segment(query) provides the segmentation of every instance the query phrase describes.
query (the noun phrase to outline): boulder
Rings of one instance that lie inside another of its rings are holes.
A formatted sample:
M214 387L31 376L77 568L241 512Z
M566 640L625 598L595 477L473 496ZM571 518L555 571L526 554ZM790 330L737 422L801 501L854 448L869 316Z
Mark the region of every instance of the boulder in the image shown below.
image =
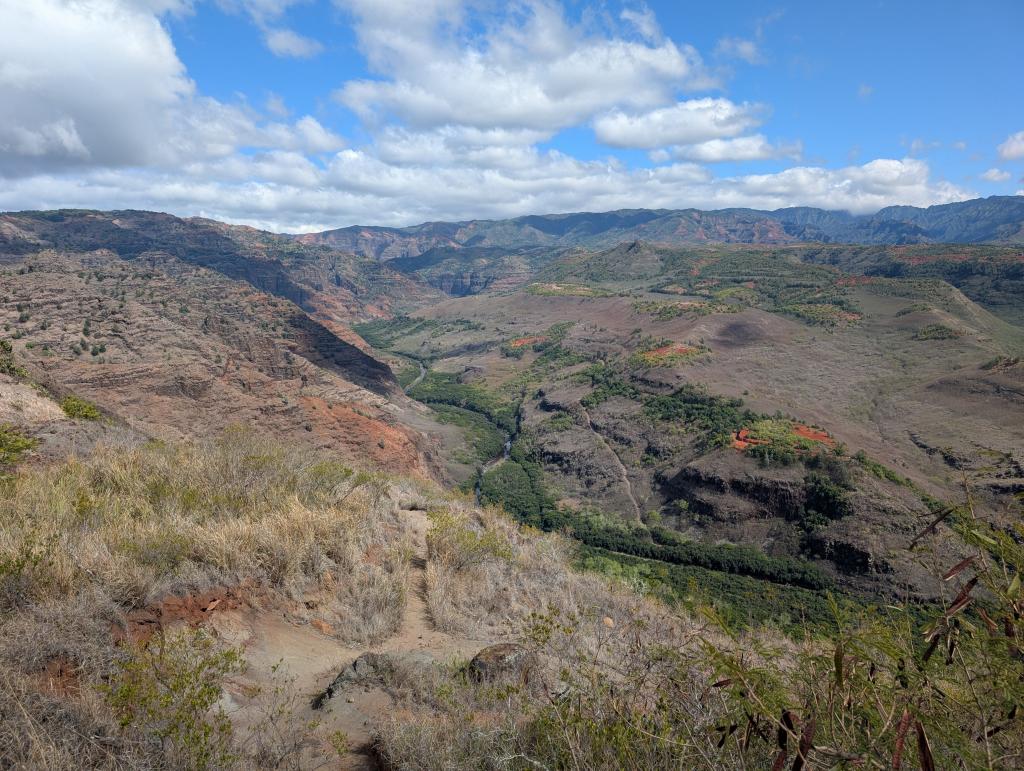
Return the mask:
M525 683L529 678L529 674L535 662L535 655L522 645L511 643L504 643L490 646L477 653L470 662L468 668L470 676L478 682L489 681L505 677L513 677Z
M339 673L323 692L314 697L311 703L312 709L319 710L340 690L351 684L364 683L370 680L379 679L392 669L393 665L388 655L366 652L357 657L351 664Z

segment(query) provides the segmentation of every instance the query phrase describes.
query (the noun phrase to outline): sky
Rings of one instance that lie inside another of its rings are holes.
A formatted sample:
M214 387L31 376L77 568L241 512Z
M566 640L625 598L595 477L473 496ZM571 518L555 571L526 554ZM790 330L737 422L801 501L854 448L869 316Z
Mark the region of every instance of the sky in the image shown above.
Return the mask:
M868 214L893 203L925 206L990 195L1024 195L1024 58L1018 37L1024 28L1024 3L1019 0L935 0L750 2L501 0L0 0L0 209L136 208L207 217L283 232L302 232L354 225L407 225L421 222L629 208L775 208L801 204Z

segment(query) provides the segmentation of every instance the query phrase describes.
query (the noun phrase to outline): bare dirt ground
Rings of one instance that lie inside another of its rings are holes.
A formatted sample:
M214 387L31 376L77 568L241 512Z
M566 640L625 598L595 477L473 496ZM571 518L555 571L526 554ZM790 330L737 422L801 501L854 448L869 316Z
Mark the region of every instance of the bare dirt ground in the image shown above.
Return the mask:
M247 664L246 672L229 685L230 708L236 728L244 731L258 722L263 713L257 690L265 692L284 682L297 696L293 718L305 723L319 722L318 736L342 735L349 750L340 756L334 747L326 745L306 749L303 767L341 769L376 769L370 746L375 725L400 707L386 689L379 685L352 685L335 694L321 710L312 709L311 699L325 690L335 677L363 653L380 653L442 664L468 658L495 641L455 636L435 629L425 600L428 516L421 510L400 510L398 514L409 522L415 550L407 586L407 600L399 630L375 646L353 647L339 642L333 629L324 624L298 622L286 612L266 612L251 608L223 612L211 618L210 625L224 642L241 647Z

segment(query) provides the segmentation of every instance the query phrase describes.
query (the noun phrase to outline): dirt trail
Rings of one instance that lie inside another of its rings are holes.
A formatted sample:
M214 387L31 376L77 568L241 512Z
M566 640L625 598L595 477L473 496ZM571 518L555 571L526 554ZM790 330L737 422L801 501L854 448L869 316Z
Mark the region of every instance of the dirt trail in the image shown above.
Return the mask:
M469 657L495 641L468 639L454 636L434 628L426 601L427 530L430 524L424 511L400 509L398 513L409 523L415 551L408 577L407 599L400 626L394 634L375 646L352 647L344 645L314 625L294 623L279 612L233 611L218 616L212 625L225 642L242 646L248 667L244 676L229 689L230 708L235 709L235 729L244 731L259 720L260 714L255 702L248 696L254 687L273 688L276 678L295 678L291 686L299 695L294 715L301 721L320 721L322 736L339 730L345 736L350 750L340 758L323 765L325 757L332 758L333 750L327 747L312 748L307 761L320 768L343 769L376 769L368 750L375 725L392 713L396 707L391 696L380 686L350 686L335 694L322 710L312 710L310 699L325 689L337 675L363 653L420 654L443 663L458 657Z
M637 521L641 520L641 513L640 508L635 498L630 480L628 475L628 471L615 451L600 432L594 426L587 410L583 407L582 411L585 418L589 429L601 443L613 458L622 480L627 495L632 505Z

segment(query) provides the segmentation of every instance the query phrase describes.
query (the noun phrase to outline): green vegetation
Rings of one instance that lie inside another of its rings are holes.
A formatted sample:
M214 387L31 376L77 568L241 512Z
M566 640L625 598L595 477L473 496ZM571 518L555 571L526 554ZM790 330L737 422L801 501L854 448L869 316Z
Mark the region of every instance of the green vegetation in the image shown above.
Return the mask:
M1008 369L1021 363L1021 357L1012 357L1004 355L999 355L984 363L981 368L985 370L993 370Z
M648 527L639 525L629 526L616 522L609 522L601 517L558 510L543 513L541 525L544 530L568 531L575 538L587 546L671 564L692 566L720 572L747 576L772 582L822 590L832 584L820 569L808 562L789 558L773 558L752 547L725 545L714 545L684 540L677 532L658 526Z
M372 347L382 350L387 350L400 338L409 336L416 333L435 328L438 322L430 320L418 319L407 316L398 316L392 319L382 319L352 325L353 330L358 334Z
M704 301L635 301L632 309L637 313L645 313L653 316L660 321L666 321L683 316L704 316L719 313L732 313L739 312L743 306L735 303Z
M162 749L177 767L202 771L229 767L238 759L232 749L232 725L227 714L219 703L225 678L240 671L244 667L240 652L232 648L220 649L213 638L203 631L184 630L175 634L159 634L154 641L129 649L127 656L118 662L118 669L110 684L103 688L108 703L120 721L122 728L129 727L157 738Z
M913 336L915 340L925 341L930 340L942 340L955 339L962 336L964 332L949 327L945 325L936 323L928 325L917 330Z
M444 404L436 403L431 407L441 422L456 425L463 429L468 441L472 447L477 461L486 462L502 454L506 433L499 429L483 414L470 410Z
M640 397L640 393L636 387L626 381L620 369L611 363L599 362L590 366L578 375L577 379L590 385L594 389L581 400L584 407L590 407L595 406L613 397L623 397L631 399L636 399Z
M18 463L24 453L32 449L38 444L38 440L26 436L13 426L0 424L0 466Z
M821 303L796 303L779 307L779 311L796 317L810 324L830 328L859 320L860 315L837 305Z
M704 387L687 383L670 395L649 397L643 406L644 414L651 418L674 423L681 423L689 429L698 431L701 435L702 444L707 447L728 443L738 430L758 419L758 415L743 407L743 399L710 395Z
M15 363L12 344L9 340L0 339L0 374L16 378L27 378L28 374L26 370Z
M419 376L419 366L415 364L400 368L396 374L396 378L400 386L404 389L408 387Z
M482 502L500 504L519 521L544 530L565 531L587 546L673 564L694 566L717 571L755 577L774 582L819 589L829 586L829 580L818 568L805 561L786 558L772 558L753 548L739 546L711 545L684 540L672 531L656 526L629 525L620 521L555 508L553 499L544 486L542 469L528 439L521 437L513 444L510 459L490 470L481 478L480 495Z
M765 581L734 573L726 573L692 565L672 564L583 545L579 551L578 561L581 568L626 581L629 585L638 586L672 605L696 611L703 606L712 606L725 622L734 627L749 628L768 624L779 627L787 632L799 634L807 631L834 632L836 627L827 592ZM854 602L844 597L845 602Z
M457 572L496 559L510 561L513 557L513 553L507 540L495 528L481 531L470 526L466 516L454 513L448 510L439 510L429 513L431 525L427 535L428 554L437 558L443 558L447 565Z
M545 513L554 508L554 499L547 490L543 477L543 470L537 458L530 437L520 433L510 448L509 458L486 472L480 479L480 502L502 505L508 513L521 522L538 527L543 525Z
M810 532L826 525L831 521L844 518L853 512L848 499L849 488L838 483L826 473L812 472L805 478L804 493L804 505L800 518L800 525L803 530Z
M640 350L631 355L627 363L629 367L674 366L710 354L712 349L702 343L676 343L670 340L663 340L653 345L642 345Z
M796 431L797 425L794 421L788 419L775 417L776 418L762 418L751 423L747 428L747 433L743 439L751 444L746 449L747 454L758 459L764 465L775 463L790 465L802 457L807 457L821 446L820 442L802 435Z
M432 405L447 405L479 413L503 430L511 434L515 429L516 405L500 397L482 386L471 383L461 383L455 374L438 372L430 370L422 381L409 391L409 395L416 400Z
M96 406L85 400L73 395L68 395L60 403L61 408L67 416L71 418L92 421L101 420L102 414Z
M932 306L926 303L914 303L901 309L894 313L895 317L900 317L914 313L921 312L927 312L933 310Z

